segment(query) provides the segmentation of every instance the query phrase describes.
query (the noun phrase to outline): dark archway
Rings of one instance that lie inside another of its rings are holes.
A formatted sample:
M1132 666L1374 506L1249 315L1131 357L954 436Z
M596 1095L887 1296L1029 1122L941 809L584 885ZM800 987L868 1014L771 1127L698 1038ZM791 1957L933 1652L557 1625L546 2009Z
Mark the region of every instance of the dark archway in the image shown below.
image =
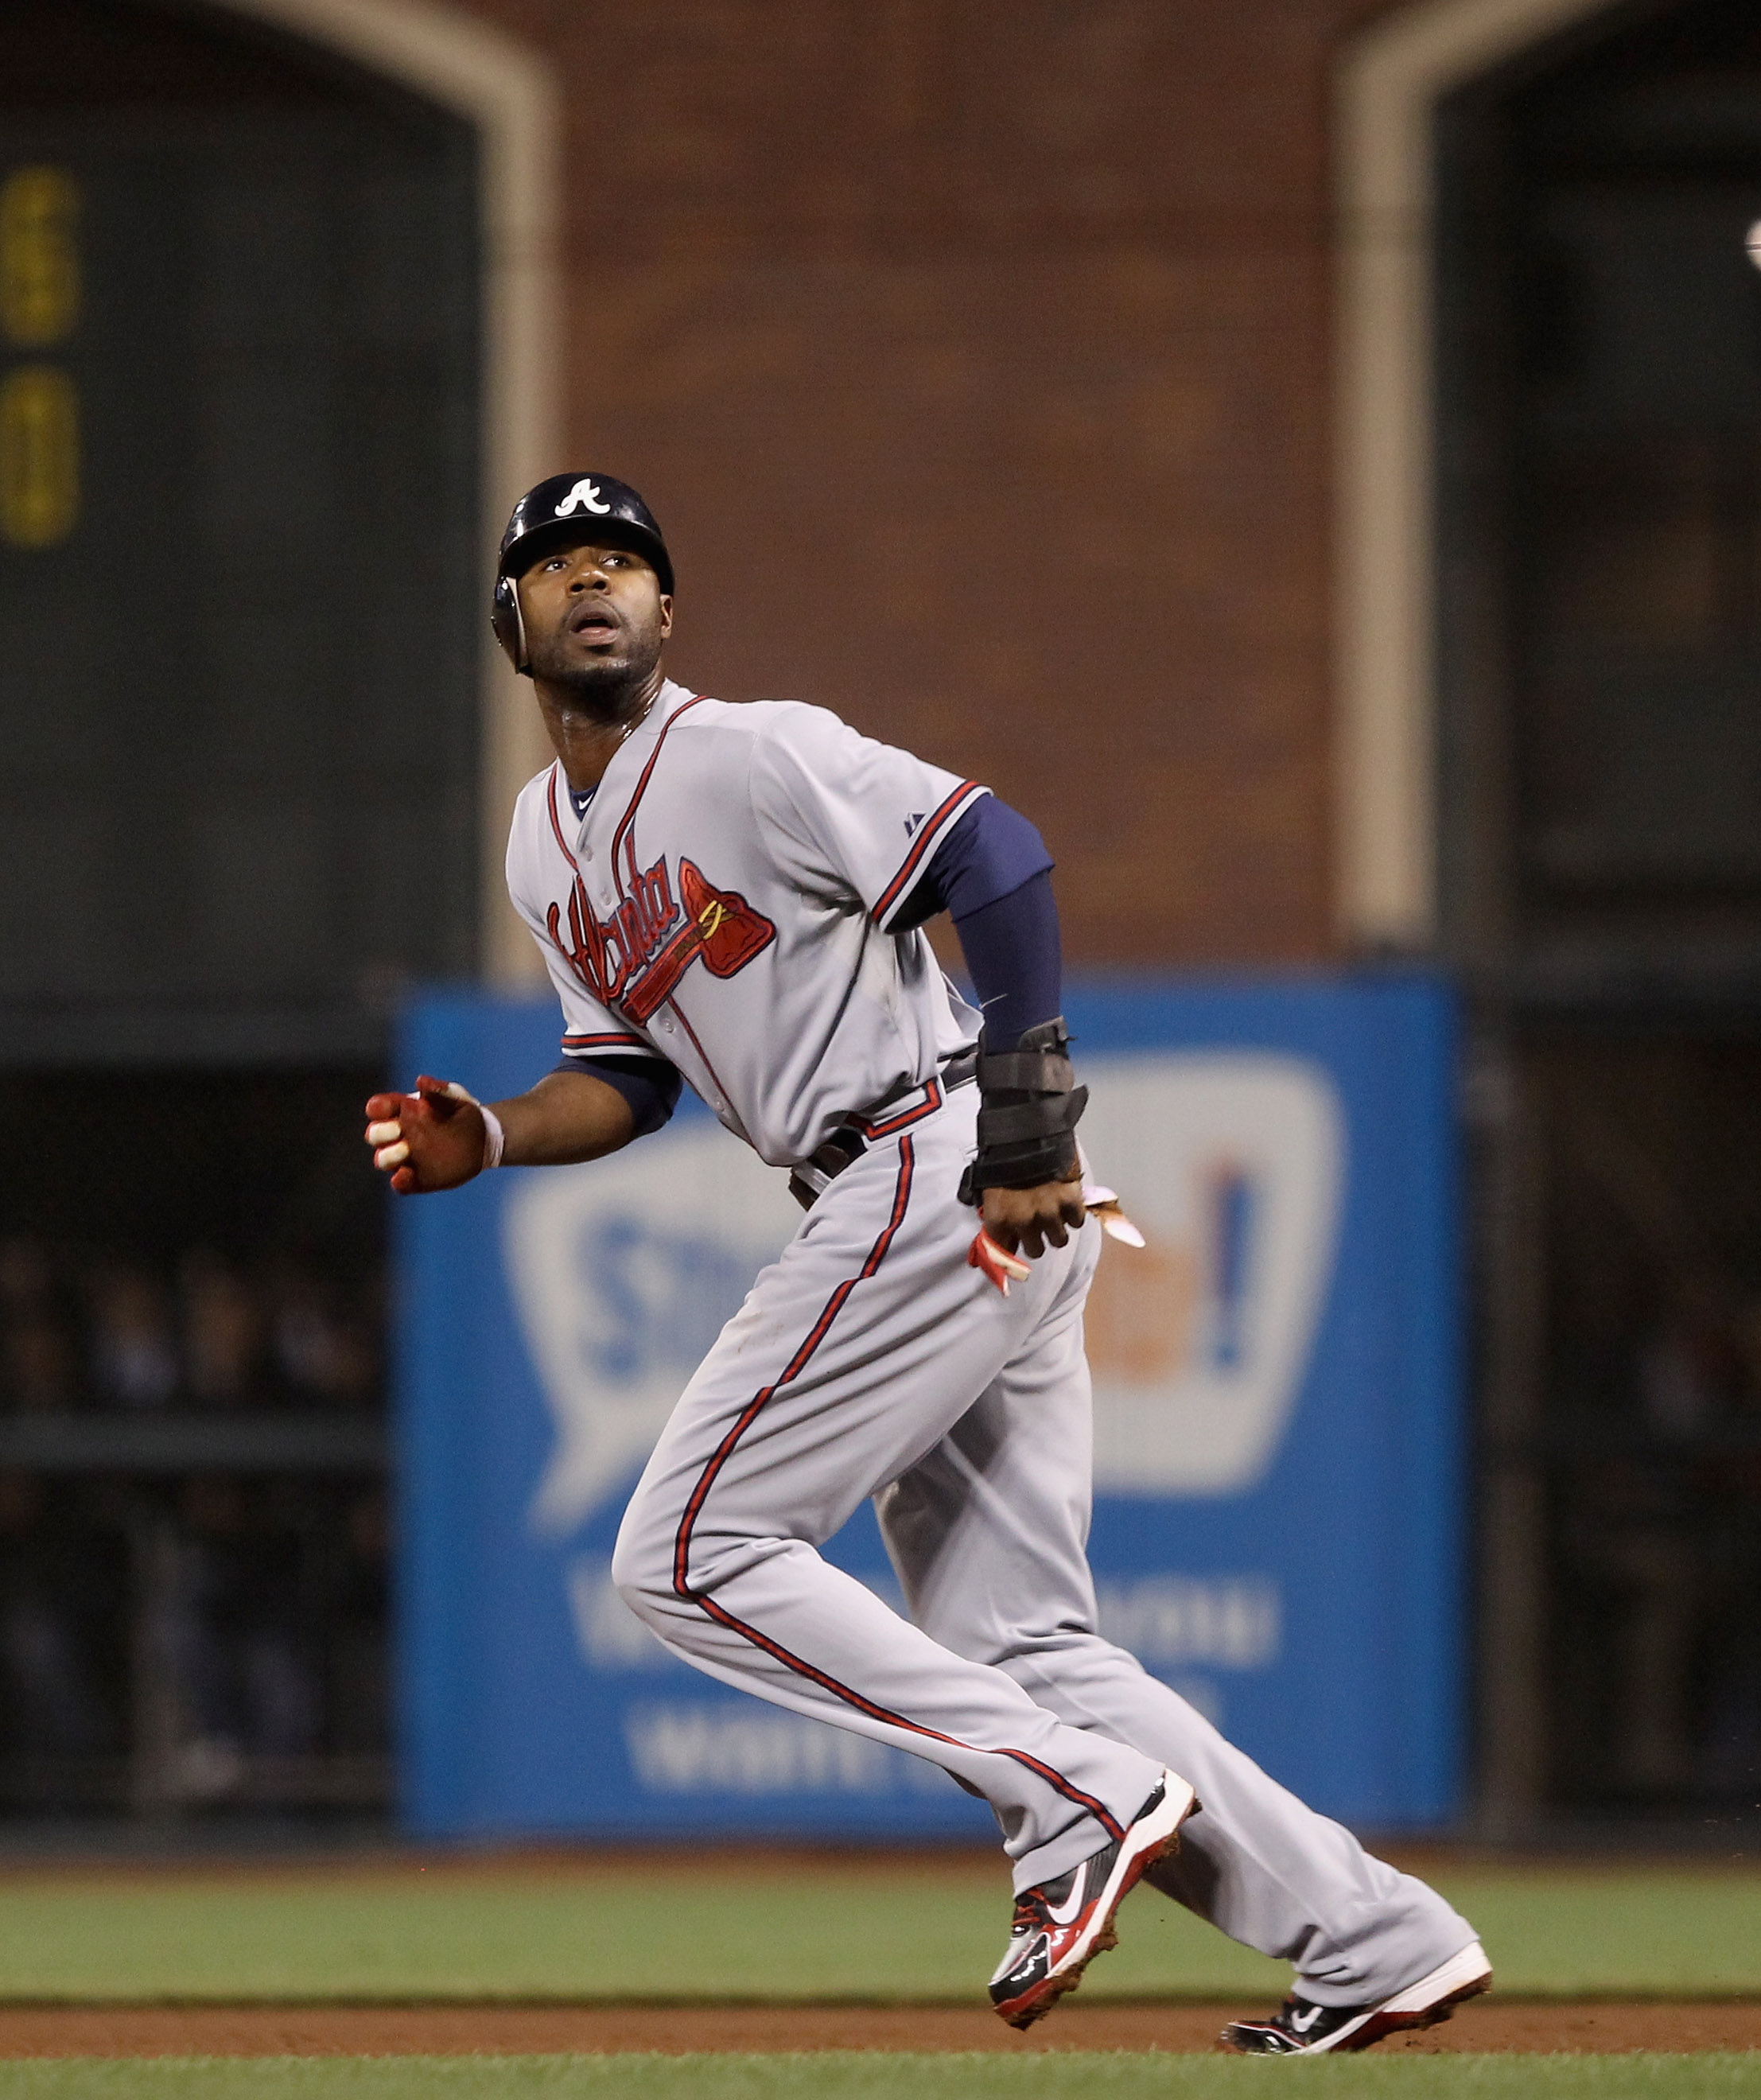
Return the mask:
M1484 1762L1493 1812L1513 1823L1540 1812L1752 1808L1761 1765L1761 17L1738 0L1615 11L1445 105L1440 117L1440 492L1442 898L1449 949L1472 986L1477 1020L1481 1374L1485 1431Z
M0 8L0 1058L12 1112L0 1223L0 1813L46 1808L383 1812L391 1795L386 1660L383 1200L359 1144L359 1104L382 1077L394 999L407 979L466 977L477 964L480 646L479 143L474 126L333 57L222 10L131 0L7 0Z
M479 386L476 144L472 127L333 59L220 11L121 0L9 0L0 22L0 607L7 665L0 688L0 1060L316 1062L376 1057L399 979L466 975L476 964Z

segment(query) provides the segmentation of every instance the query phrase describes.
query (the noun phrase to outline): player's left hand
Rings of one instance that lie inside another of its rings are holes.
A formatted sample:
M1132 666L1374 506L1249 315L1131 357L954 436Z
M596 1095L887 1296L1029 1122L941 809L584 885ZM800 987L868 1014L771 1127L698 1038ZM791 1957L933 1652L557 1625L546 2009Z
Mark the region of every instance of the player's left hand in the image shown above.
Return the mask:
M393 1190L399 1194L428 1193L458 1186L474 1177L483 1167L486 1127L480 1107L463 1088L424 1075L417 1079L415 1094L382 1093L372 1096L366 1104L366 1142L373 1148L373 1165L389 1176Z
M1025 1189L986 1188L983 1193L980 1215L986 1233L1006 1253L1020 1252L1031 1260L1040 1257L1048 1245L1058 1248L1066 1245L1070 1231L1081 1229L1086 1215L1082 1172L1079 1167L1070 1179Z

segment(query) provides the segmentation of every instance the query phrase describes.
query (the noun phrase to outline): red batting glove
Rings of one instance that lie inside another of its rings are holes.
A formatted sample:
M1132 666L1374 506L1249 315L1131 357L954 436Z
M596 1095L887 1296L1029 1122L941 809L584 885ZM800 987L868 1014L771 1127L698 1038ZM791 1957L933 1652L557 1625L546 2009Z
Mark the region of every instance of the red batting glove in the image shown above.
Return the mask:
M462 1087L423 1075L417 1080L415 1093L377 1093L366 1102L366 1142L373 1148L373 1165L389 1176L392 1189L399 1195L435 1192L461 1185L483 1170L486 1127L480 1108Z
M1008 1295L1010 1280L1024 1281L1032 1273L1027 1264L998 1245L986 1230L979 1230L970 1246L966 1263L985 1276L1005 1298Z

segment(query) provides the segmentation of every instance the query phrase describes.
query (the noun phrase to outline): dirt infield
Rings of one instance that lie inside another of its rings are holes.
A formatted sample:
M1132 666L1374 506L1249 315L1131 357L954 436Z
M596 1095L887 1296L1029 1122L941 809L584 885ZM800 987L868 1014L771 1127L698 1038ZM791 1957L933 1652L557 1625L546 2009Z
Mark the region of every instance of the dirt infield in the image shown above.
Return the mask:
M1265 2008L1218 2005L1101 2005L1068 2007L1025 2037L1013 2034L982 2007L466 2006L12 2007L0 2009L0 2059L51 2057L357 2055L813 2050L1211 2050L1225 2019ZM1474 2053L1761 2050L1761 2001L1503 2003L1494 2000L1464 2007L1447 2026L1383 2045L1388 2048Z

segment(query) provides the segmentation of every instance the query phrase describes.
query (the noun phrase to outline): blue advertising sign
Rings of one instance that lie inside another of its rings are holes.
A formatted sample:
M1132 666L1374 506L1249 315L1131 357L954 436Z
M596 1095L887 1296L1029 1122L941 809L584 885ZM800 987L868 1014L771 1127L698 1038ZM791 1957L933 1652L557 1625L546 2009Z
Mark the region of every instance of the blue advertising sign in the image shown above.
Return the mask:
M1437 981L1407 976L1073 989L1066 1004L1092 1100L1082 1132L1097 1176L1119 1190L1148 1246L1106 1246L1088 1307L1095 1427L1094 1563L1103 1626L1295 1791L1328 1813L1378 1829L1445 1822L1457 1805L1461 1733L1461 1477L1451 1001ZM801 1223L781 1173L765 1167L689 1097L669 1128L609 1160L568 1169L500 1171L450 1196L396 1205L400 1355L400 1665L406 1820L422 1837L712 1831L885 1837L991 1833L989 1814L925 1762L735 1692L669 1657L616 1595L608 1564L624 1501L675 1397L752 1280ZM460 1079L486 1098L520 1091L555 1061L555 1007L437 995L412 1010L399 1052L405 1069ZM827 1551L897 1606L899 1593L866 1510Z

